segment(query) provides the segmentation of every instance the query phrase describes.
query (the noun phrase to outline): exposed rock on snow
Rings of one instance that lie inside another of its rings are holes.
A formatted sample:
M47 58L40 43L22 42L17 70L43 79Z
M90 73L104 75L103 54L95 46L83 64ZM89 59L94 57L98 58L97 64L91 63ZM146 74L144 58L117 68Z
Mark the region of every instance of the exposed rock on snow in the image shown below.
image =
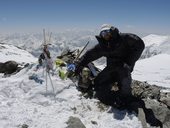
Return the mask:
M69 120L67 122L68 126L65 128L86 128L79 118L75 117L71 117L73 116L69 117Z
M155 100L146 99L148 100L144 100L147 108L149 108L149 111L146 111L147 115L146 117L147 117L153 125L155 122L154 117L155 116L161 123L162 121L163 128L169 128L170 126L170 109L168 109L166 105L160 102L154 101ZM152 116L153 114L154 116Z
M19 68L18 65L18 63L14 61L8 61L4 63L1 63L0 61L0 73L9 74L16 72Z
M133 95L134 95L143 99L145 103L147 109L145 110L145 114L146 120L148 120L153 126L158 124L156 123L159 119L160 122L162 122L164 128L169 128L170 126L170 91L168 91L168 89L154 85L149 85L149 84L145 82L135 81L135 79L132 83L132 85ZM157 121L155 120L156 118L158 119ZM165 90L167 91L164 91Z

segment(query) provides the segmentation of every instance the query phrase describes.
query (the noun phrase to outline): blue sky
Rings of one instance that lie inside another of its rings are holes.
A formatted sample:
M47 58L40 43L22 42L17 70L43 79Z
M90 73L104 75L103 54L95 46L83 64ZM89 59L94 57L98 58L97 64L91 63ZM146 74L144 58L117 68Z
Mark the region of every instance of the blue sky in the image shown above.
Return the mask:
M0 0L0 33L11 32L17 32L42 31L43 28L53 31L63 30L75 28L80 29L94 29L99 28L104 23L108 23L113 25L119 28L123 32L149 33L166 34L170 34L170 0Z

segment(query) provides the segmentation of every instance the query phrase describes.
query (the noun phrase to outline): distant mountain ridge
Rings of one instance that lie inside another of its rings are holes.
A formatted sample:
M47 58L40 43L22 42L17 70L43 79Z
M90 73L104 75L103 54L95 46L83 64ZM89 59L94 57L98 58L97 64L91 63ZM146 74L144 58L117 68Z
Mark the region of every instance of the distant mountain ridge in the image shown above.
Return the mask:
M53 57L54 57L62 52L61 51L67 47L71 49L72 50L79 48L81 48L85 45L87 41L90 41L89 45L87 49L88 49L93 46L97 43L97 40L95 39L95 35L99 34L98 33L94 31L77 31L69 30L69 31L57 33L53 33L52 35L51 42L52 45L49 48ZM34 55L34 56L38 57L42 50L41 44L43 43L43 34L41 33L31 33L27 34L16 34L6 35L0 36L0 43L11 44L12 44L28 51ZM151 57L155 55L157 55L161 53L170 54L170 36L166 35L159 35L151 34L142 38L145 44L145 49L141 57L142 59Z
M163 53L164 55L164 53L166 54L170 54L170 36L157 35L151 34L147 36L143 38L142 38L145 44L145 48L144 50L141 58L149 58L149 57Z
M68 47L72 50L79 48L82 48L89 40L90 42L88 46L88 47L92 47L93 45L97 43L97 41L95 38L95 32L93 31L74 31L70 30L68 31L57 33L52 33L52 35L50 43L52 44L49 48L51 52L52 56L56 56L56 55L60 54L61 51L67 47ZM16 34L6 35L0 36L0 43L11 44L20 47L25 50L29 51L31 53L35 56L36 56L37 58L42 50L41 44L42 45L44 37L43 38L43 33L30 33L26 34Z

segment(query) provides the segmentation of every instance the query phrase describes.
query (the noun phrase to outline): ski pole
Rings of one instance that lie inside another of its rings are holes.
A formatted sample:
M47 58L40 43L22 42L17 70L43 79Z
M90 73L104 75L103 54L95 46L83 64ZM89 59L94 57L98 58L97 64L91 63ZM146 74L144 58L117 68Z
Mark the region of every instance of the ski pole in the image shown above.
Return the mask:
M76 58L73 60L77 60L85 49L89 43L89 40L86 45L84 47L80 52Z
M54 90L54 86L50 75L48 72L48 74L51 84L53 90L53 94L55 91Z
M47 92L47 70L46 72L46 94Z

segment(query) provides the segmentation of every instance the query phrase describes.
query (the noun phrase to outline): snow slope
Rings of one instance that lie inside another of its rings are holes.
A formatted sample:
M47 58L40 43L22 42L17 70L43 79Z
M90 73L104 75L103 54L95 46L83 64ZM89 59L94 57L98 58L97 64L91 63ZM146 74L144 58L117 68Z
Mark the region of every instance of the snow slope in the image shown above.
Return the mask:
M0 62L5 62L11 60L13 60L19 63L33 63L37 61L37 57L36 59L33 55L26 51L12 45L2 44L0 44Z
M146 81L150 84L155 84L159 86L166 87L170 88L170 36L164 36L151 34L143 38L142 38L145 44L145 48L142 55L142 59L141 59L137 61L132 74L133 79L139 80L142 81ZM102 69L106 66L103 65L98 65L99 68Z
M168 87L170 88L170 55L168 54L160 54L149 58L144 59L137 61L137 62L134 69L133 75L133 79L139 80L142 81L146 81L151 84L155 84L159 86Z
M41 79L45 81L45 74L43 69L39 69L39 70L35 72L36 64L32 64L15 75L5 78L1 76L0 79L0 128L21 128L23 124L27 124L31 128L66 128L67 124L66 123L70 116L74 116L80 118L84 125L88 128L111 128L115 127L124 128L140 128L142 127L140 122L134 114L123 111L113 110L109 113L110 109L109 106L102 110L99 106L99 101L95 99L86 99L80 95L73 83L69 80L62 80L58 77L57 73L53 76L51 76L53 84L54 84L55 92L52 91L50 83L48 79L48 91L46 94L46 83L44 82L41 84L29 79L29 76L35 74ZM11 55L12 59L16 59L18 55L22 61L25 59L25 55L22 50L20 54L19 51L15 58ZM7 54L3 53L4 57L11 57ZM94 120L97 124L93 124Z
M141 60L137 61L133 74L133 78L138 80L145 81L146 81L151 84L155 84L159 86L168 87L170 88L170 36L166 36L160 35L151 34L147 36L143 38L142 38L145 44L145 48L144 50L141 58L144 58Z

